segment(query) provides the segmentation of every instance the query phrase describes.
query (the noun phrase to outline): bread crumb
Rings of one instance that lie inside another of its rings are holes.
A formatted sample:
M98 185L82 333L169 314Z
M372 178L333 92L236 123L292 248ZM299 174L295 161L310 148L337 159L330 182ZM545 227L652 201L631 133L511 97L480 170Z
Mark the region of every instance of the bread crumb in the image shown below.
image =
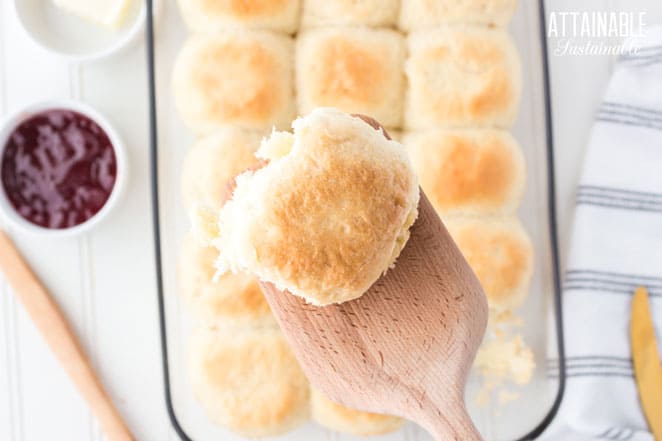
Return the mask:
M532 351L524 342L520 334L510 338L503 336L484 342L478 351L474 365L480 374L486 378L493 379L511 381L517 384L526 384L530 381L535 365Z
M518 400L520 398L520 394L519 393L507 390L501 390L499 393L498 398L499 404L506 404L506 403Z
M520 399L520 394L516 391L507 388L507 386L520 386L528 384L531 380L535 367L534 354L517 330L523 326L523 319L511 311L507 310L496 312L491 309L487 335L477 353L474 363L474 368L482 382L480 389L475 398L476 404L481 407L489 406L494 400L501 405Z

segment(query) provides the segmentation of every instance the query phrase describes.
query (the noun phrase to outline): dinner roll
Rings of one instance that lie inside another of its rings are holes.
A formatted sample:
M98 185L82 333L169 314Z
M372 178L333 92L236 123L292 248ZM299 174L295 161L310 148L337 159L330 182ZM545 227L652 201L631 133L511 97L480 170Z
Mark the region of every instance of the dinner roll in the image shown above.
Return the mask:
M360 119L334 109L320 108L293 123L294 133L280 132L264 142L257 155L271 162L264 168L238 176L232 199L221 208L218 225L218 236L213 242L220 252L217 264L220 273L245 271L303 298L315 305L338 303L359 297L393 264L409 237L409 228L416 218L419 196L418 181L402 144L387 139L382 132Z
M326 28L306 31L300 35L297 42L296 65L297 98L299 114L306 115L317 107L330 106L351 113L359 113L373 117L386 127L401 127L404 86L403 64L405 53L403 36L392 30L356 28Z
M224 274L214 281L215 268L214 263L219 253L215 248L202 246L189 234L184 237L179 257L178 278L180 292L191 311L193 316L200 324L224 326L245 325L257 326L276 325L269 307L255 278L244 274Z
M291 38L264 31L231 31L210 35L196 35L189 37L176 59L172 79L176 108L186 125L197 134L206 134L226 125L233 125L244 128L269 130L274 126L286 128L295 114L293 83L293 43Z
M312 419L319 424L329 429L356 435L373 435L382 434L394 431L398 429L404 424L404 420L398 417L361 411L348 408L332 401L316 390L312 388L311 393L311 409Z
M433 30L415 32L409 35L408 42L410 54L405 66L409 87L405 103L405 125L411 129L446 127L486 126L509 127L514 121L519 104L521 76L518 54L509 35L503 30L472 28L441 28Z
M507 26L517 6L517 0L402 0L400 14L399 25L402 30L408 31L448 24L470 24L488 26Z
M242 28L265 29L290 33L297 31L300 0L178 0L182 17L191 32L216 32L231 28Z
M436 129L418 132L411 132L405 135L404 141L424 191L440 215L457 214L511 214L516 211L523 193L525 182L525 165L523 155L517 142L507 131L493 129L453 130Z
M339 25L391 26L395 24L398 15L399 1L395 0L303 0L302 27L322 27Z
M444 218L444 222L450 234L482 285L490 307L494 310L499 311L515 308L521 305L527 296L533 268L533 251L530 239L517 218L512 217L502 218L470 218L466 219L456 218Z
M195 396L211 421L246 437L258 437L275 436L288 432L306 421L309 416L309 384L278 328L261 328L263 329L216 330L198 329L191 335L190 356L190 379Z
M198 140L188 151L183 164L181 179L183 201L186 208L190 209L194 204L202 204L212 208L219 209L221 205L221 198L224 194L228 181L255 164L257 160L255 154L263 137L261 133L236 128L228 127Z

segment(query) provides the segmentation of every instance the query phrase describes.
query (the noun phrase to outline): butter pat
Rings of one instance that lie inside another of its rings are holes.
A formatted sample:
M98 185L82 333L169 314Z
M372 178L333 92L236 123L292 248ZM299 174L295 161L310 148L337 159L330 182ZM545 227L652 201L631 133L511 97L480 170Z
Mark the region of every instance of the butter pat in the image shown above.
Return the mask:
M131 2L136 0L53 0L54 4L58 7L77 16L94 23L110 29L117 29L122 26L126 18Z

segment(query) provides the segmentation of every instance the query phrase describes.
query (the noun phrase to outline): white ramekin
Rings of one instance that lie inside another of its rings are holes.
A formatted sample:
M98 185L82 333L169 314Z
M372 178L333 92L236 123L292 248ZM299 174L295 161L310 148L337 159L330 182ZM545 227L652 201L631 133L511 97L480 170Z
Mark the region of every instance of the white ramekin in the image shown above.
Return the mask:
M142 34L146 20L146 9L144 0L133 0L134 4L125 24L118 30L106 30L73 15L66 11L59 10L50 0L13 0L14 8L18 21L31 39L39 46L49 52L72 61L82 61L100 59L114 54L135 42ZM160 2L154 0L153 7L155 17L159 8Z
M0 178L0 214L12 227L29 234L53 237L68 237L77 235L89 230L105 218L108 214L117 204L126 184L128 171L128 167L125 146L117 132L106 118L90 106L74 100L53 100L30 105L18 111L5 120L0 128L0 162L9 137L16 127L35 114L46 110L55 109L71 110L80 113L96 122L108 136L114 150L116 162L116 179L112 190L104 206L93 216L84 222L73 227L61 229L51 229L34 224L19 214L8 199L1 184L1 174Z

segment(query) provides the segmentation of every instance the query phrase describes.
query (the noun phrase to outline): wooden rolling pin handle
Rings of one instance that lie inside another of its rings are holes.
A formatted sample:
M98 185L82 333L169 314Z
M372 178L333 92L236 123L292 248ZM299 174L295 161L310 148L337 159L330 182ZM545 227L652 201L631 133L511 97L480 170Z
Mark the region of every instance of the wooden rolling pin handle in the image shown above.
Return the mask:
M61 311L52 298L31 270L6 234L0 230L0 268L9 284L56 357L83 397L98 420L109 441L134 441L133 437L107 395Z

